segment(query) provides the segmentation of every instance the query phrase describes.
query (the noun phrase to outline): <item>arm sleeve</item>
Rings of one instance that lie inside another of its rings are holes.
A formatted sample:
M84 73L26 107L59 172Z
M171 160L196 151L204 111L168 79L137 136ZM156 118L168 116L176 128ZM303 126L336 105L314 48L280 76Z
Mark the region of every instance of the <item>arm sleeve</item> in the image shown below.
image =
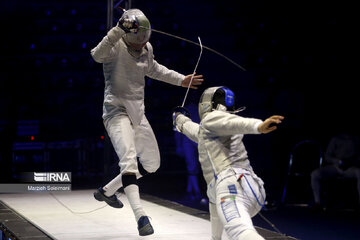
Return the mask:
M260 134L258 127L263 121L259 119L251 118L247 118L241 117L237 115L224 112L220 111L213 111L206 116L202 122L204 128L215 133L216 135L220 136L224 136L238 134Z
M171 70L164 66L158 63L154 58L152 47L149 43L147 46L149 50L150 54L149 65L148 71L146 75L151 78L154 79L168 83L174 85L181 86L181 82L184 80L185 76L173 70Z
M188 138L197 143L198 143L199 124L195 123L189 118L185 116L182 114L180 114L176 119L176 123L178 126L178 130L179 128L180 132L187 136Z
M99 63L105 63L110 62L115 59L118 53L119 40L125 33L123 30L118 27L113 27L102 40L96 47L91 50L91 54L94 60Z

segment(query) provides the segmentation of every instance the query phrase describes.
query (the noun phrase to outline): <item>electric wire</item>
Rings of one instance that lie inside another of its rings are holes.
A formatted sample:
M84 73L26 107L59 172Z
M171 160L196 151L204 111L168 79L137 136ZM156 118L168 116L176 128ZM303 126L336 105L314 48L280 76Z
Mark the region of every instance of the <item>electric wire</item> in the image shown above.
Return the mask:
M276 224L274 224L264 216L260 213L262 212L260 212L258 213L261 218L267 223L279 234L283 237L285 238L287 237L285 233L284 235L275 225Z
M188 42L195 45L200 46L200 44L191 40L185 38L172 34L162 31L151 28L152 29L141 26L138 27L153 31L154 32L158 33L171 37ZM202 47L222 57L237 67L244 71L246 71L246 69L228 57L221 53L211 48L204 45Z
M108 206L107 204L103 206L92 210L86 211L81 212L75 211L70 208L60 200L52 193L49 194L56 200L56 201L70 212L74 214L88 214L99 210L104 208Z
M253 195L257 201L257 202L261 207L261 209L267 208L265 206L265 200L262 194L261 194L264 203L260 203L260 202L253 189L250 183L247 178L243 173L240 177L241 179L242 175L245 179ZM277 233L281 235L281 237L282 237L286 238L286 234L284 234L269 220L264 216L262 215L260 211L258 213L261 218L274 229ZM248 196L249 200L251 200L249 196L247 194L247 198Z

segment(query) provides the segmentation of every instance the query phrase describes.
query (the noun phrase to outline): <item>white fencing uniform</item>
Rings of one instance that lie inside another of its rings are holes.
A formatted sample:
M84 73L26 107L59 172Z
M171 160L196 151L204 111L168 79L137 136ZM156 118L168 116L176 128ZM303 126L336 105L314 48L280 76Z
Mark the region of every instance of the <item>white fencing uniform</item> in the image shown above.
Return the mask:
M220 240L224 228L230 239L263 239L256 231L252 223L251 218L259 212L265 200L265 192L263 186L263 182L253 171L249 161L245 147L242 141L243 134L259 134L257 128L263 122L259 119L245 118L223 111L215 110L205 114L200 124L195 123L185 116L181 114L176 118L176 123L181 132L194 141L198 143L199 157L204 177L208 185L207 193L210 201L210 210L212 230L212 240Z
M130 48L128 48L123 39L125 32L118 27L113 27L96 47L91 50L91 54L95 61L103 64L103 68L105 80L105 86L103 110L103 114L104 124L120 161L119 162L121 174L128 173L134 173L139 177L137 165L137 157L147 172L155 172L158 168L160 164L160 156L156 139L151 127L144 113L144 100L145 76L175 85L180 86L185 76L172 70L168 69L154 60L153 50L151 45L148 41L143 48L139 55L134 55ZM118 186L112 186L113 192L121 187L121 176L119 175L117 181L113 181Z

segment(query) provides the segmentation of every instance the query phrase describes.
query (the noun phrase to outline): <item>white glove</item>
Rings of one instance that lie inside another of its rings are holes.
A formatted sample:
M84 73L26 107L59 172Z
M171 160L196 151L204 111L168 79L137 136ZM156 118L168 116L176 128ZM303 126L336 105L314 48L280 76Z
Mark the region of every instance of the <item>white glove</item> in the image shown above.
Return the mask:
M174 129L175 130L182 133L183 129L183 124L186 122L191 121L191 119L181 113L180 113L176 115L174 120L175 120Z
M173 130L181 132L182 128L183 121L182 123L181 121L181 128L178 127L177 117L180 115L184 115L185 116L190 120L190 114L188 110L184 107L183 107L178 106L173 109L172 119L173 121Z
M107 36L109 40L112 44L115 44L125 33L122 29L117 26L114 27L108 31Z

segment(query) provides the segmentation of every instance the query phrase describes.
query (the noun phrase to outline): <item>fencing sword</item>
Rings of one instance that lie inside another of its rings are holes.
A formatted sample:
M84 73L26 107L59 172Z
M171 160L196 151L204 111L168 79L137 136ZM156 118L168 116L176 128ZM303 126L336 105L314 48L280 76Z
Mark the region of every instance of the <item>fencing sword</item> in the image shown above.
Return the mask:
M190 117L190 115L189 111L185 108L184 109L185 102L187 98L188 94L190 88L198 66L202 55L203 50L203 46L200 37L198 37L199 44L198 44L200 47L200 53L196 64L194 70L187 88L186 95L185 93L184 99L180 108L179 106L174 108L174 112L176 110L178 110L182 113L189 117ZM173 130L176 131L177 131L176 128L175 114L174 113L172 117L173 119Z
M197 68L201 58L203 50L203 47L200 37L198 37L199 44L198 44L200 47L200 53L196 64L192 75L191 78L191 79L187 88L187 90L182 104L181 107L184 107L186 99L188 95L189 90L193 80L195 74L197 70Z
M164 35L181 40L185 41L192 44L199 46L212 52L225 59L237 67L244 71L246 71L246 69L239 64L234 61L228 57L221 53L211 48L204 45L201 45L201 43L198 43L182 37L172 34L162 31L151 28L144 27L142 26L138 26L141 28L148 30Z

